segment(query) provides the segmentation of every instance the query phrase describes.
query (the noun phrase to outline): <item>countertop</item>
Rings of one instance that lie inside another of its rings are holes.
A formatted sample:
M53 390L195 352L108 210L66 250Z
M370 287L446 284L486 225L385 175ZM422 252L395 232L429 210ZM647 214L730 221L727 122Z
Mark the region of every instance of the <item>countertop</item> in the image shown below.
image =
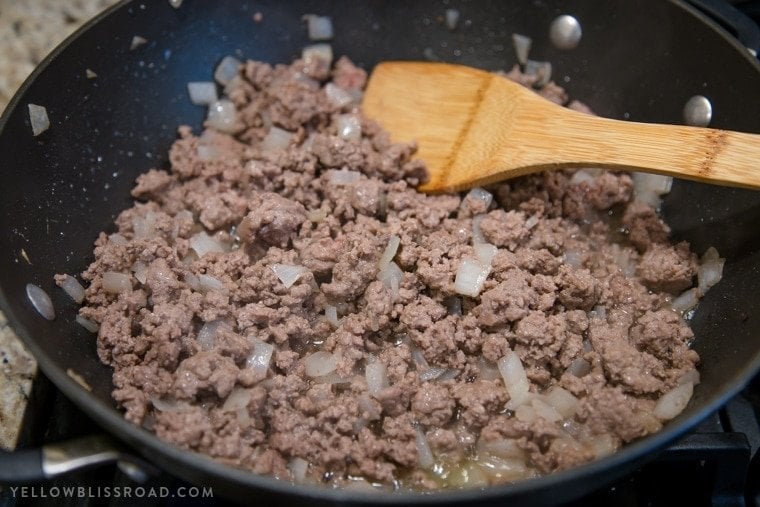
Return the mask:
M19 86L35 67L50 51L87 20L117 0L0 0L0 112L4 108ZM25 407L36 371L36 362L17 339L0 311L0 449L11 449L15 447Z

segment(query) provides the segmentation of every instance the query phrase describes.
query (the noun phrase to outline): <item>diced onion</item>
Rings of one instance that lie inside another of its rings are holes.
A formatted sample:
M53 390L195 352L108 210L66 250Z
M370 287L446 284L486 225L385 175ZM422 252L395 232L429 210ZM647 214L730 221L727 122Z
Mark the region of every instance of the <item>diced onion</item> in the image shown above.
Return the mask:
M65 275L61 287L76 303L81 304L84 299L85 295L85 289L78 281L74 276L69 275Z
M253 349L246 362L246 366L254 371L262 377L266 377L273 353L275 349L274 345L263 341L252 336Z
M599 319L604 321L607 317L606 308L602 306L595 306L592 310L588 312L588 318L592 318Z
M309 464L306 460L298 457L293 457L288 464L288 468L292 475L294 483L303 483L305 479Z
M234 132L236 125L237 113L235 105L230 101L226 99L222 99L212 103L209 107L206 121L209 126L221 132L230 133Z
M535 86L540 88L548 84L551 79L552 71L552 65L550 62L542 61L535 61L528 59L525 64L525 74L534 75L538 78L536 79Z
M352 103L354 99L350 93L342 88L332 83L328 83L324 89L329 101L338 108L342 108Z
M36 285L30 283L25 286L26 294L29 301L37 312L44 318L48 320L54 320L55 316L55 310L52 301L46 292Z
M261 149L265 151L278 150L284 150L289 146L292 139L292 134L286 130L273 126L272 126L267 133L261 143Z
M333 27L331 18L326 16L319 16L311 14L312 15L306 15L308 33L309 39L316 41L329 40L333 38Z
M536 226L539 222L539 219L537 215L532 215L526 219L525 224L526 229L531 229Z
M220 409L225 412L236 412L241 409L246 407L250 401L251 397L251 391L247 389L239 387L235 387L228 396Z
M45 107L29 103L28 108L30 121L33 133L33 136L38 136L50 127L50 123L46 108Z
M190 247L195 251L199 258L204 256L206 253L215 252L224 252L225 250L221 244L213 238L208 235L204 230L190 237Z
M126 274L108 271L104 273L102 277L102 287L107 292L116 294L131 290L131 283L130 276Z
M459 294L477 298L481 291L490 271L490 265L484 266L480 261L469 258L464 258L460 263L456 275L454 285L454 290Z
M551 388L544 397L544 401L556 410L564 418L569 418L575 415L579 403L578 399L565 389L556 385L555 387Z
M421 428L419 426L415 428L416 436L416 443L419 467L427 469L432 468L434 464L434 457L431 449L428 443L426 436Z
M360 180L361 173L345 169L339 170L328 170L328 180L331 185L339 186L346 185L351 185L355 183Z
M612 256L614 261L621 269L625 276L630 278L636 275L636 264L632 257L632 250L629 248L624 248L617 244L613 244L611 247Z
M389 240L386 248L380 258L378 265L381 270L385 268L393 259L397 253L400 242L400 238L396 235L392 235Z
M151 398L151 403L154 408L162 412L180 412L185 411L190 407L184 402L180 402L175 399L171 398L167 399L159 398Z
M564 262L569 265L575 268L579 268L582 266L583 258L582 254L579 252L571 250L566 250L564 253Z
M435 380L441 377L445 372L446 374L447 369L439 367L432 367L420 372L419 375L420 381L425 382Z
M662 420L669 420L674 418L684 410L692 396L694 387L692 383L688 382L676 387L672 390L662 396L658 401L654 410L654 415Z
M415 366L418 371L422 371L426 370L430 368L429 364L425 358L423 353L421 349L416 346L412 345L410 347L410 353Z
M332 325L337 327L339 324L337 313L337 306L327 306L325 309L325 316L326 320L332 324Z
M138 35L134 35L132 39L130 45L130 50L134 50L144 45L149 41L143 37Z
M619 444L616 438L609 434L595 435L588 440L592 451L597 459L613 454L617 449Z
M358 141L361 137L361 124L357 115L353 114L347 114L345 115L339 115L336 120L336 125L338 136L349 141Z
M704 294L722 279L722 275L725 259L720 257L717 251L714 247L710 247L705 253L702 258L702 263L698 270L698 289Z
M465 199L469 198L470 199L481 202L483 203L486 210L492 202L493 198L493 194L480 187L475 187L469 191L465 197Z
M686 291L671 301L671 307L678 312L687 312L696 306L699 301L699 289L693 288Z
M118 233L114 233L114 234L109 235L109 241L115 244L120 245L126 245L128 242L126 238L122 235Z
M305 47L302 52L302 58L308 67L313 65L320 64L328 67L332 64L333 56L332 48L330 44L320 43L321 44L316 44Z
M228 84L238 73L241 63L237 58L230 56L225 56L220 62L216 68L214 73L214 77L217 82L223 86Z
M475 253L478 260L483 266L491 266L493 258L494 258L498 250L496 246L488 243L479 243L474 246Z
M77 323L88 331L92 333L97 333L99 330L99 325L98 323L85 318L80 315L76 315L75 320Z
M505 458L525 459L525 452L520 448L515 439L503 438L488 440L480 438L477 444L477 449L479 453L484 452L496 457Z
M529 398L529 388L530 384L522 363L518 355L513 351L509 351L506 355L499 360L497 364L505 384L508 393L510 397L507 408L512 409L516 408Z
M202 161L209 161L214 160L218 158L219 153L216 147L208 145L202 144L198 144L196 151L198 158Z
M216 85L212 82L188 82L187 87L191 102L196 105L210 105L218 100Z
M304 360L305 372L307 376L314 378L315 377L322 377L332 372L337 368L338 358L333 354L323 351L319 351L307 356Z
M668 176L639 172L630 173L634 183L634 193L636 199L653 207L658 208L661 202L661 196L669 193L672 187L673 178Z
M273 264L271 267L275 274L286 288L290 288L298 279L303 274L310 271L304 266L281 264Z
M473 245L484 243L488 243L484 237L480 228L480 224L485 217L485 215L483 214L473 217L472 222L472 237Z
M557 422L563 418L562 414L558 411L552 406L540 399L536 398L537 399L532 399L530 403L534 410L537 417L540 417L544 419L549 422ZM516 409L518 410L526 405L524 405Z
M365 376L368 388L368 392L373 395L377 394L389 385L387 374L387 369L384 363L378 360L375 360L367 363L365 367Z
M205 274L197 274L198 282L198 287L201 292L214 291L227 292L226 288L222 281L212 276Z
M219 329L223 327L229 327L229 324L220 320L215 320L204 323L204 324L199 331L197 337L197 341L201 347L202 350L207 351L213 349L216 344L216 335Z
M525 403L515 408L515 417L519 420L526 423L532 423L538 416L538 415L534 407L531 404Z
M446 25L449 30L455 30L458 24L460 16L460 11L456 9L446 9L445 14L445 21Z
M135 277L141 284L145 284L147 279L147 265L142 261L137 260L132 266L131 270L134 274Z
M593 184L596 179L596 176L583 169L580 169L575 172L570 179L569 182L570 185L577 185L583 182L589 183L589 185Z
M679 385L687 383L690 383L697 386L700 382L700 375L698 371L694 368L690 369L679 378L678 383Z
M401 281L403 277L403 272L396 263L391 261L378 273L378 279L391 291L392 299L398 298Z
M513 33L512 36L512 40L518 62L522 65L524 65L528 62L528 58L529 54L532 44L532 39L524 35Z

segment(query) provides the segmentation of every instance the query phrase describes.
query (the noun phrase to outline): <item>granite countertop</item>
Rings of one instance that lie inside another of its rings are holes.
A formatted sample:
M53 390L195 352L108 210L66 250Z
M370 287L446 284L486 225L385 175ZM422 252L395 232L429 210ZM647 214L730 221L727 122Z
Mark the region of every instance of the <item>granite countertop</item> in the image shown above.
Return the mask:
M19 86L46 54L86 21L117 0L0 0L0 111L2 111ZM24 411L36 370L36 363L11 330L4 316L0 313L0 449L13 449L15 445Z

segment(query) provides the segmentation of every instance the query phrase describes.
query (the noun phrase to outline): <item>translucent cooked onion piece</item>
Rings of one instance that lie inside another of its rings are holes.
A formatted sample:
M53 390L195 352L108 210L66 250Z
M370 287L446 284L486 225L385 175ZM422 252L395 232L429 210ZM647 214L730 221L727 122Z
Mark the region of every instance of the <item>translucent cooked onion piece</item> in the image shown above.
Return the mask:
M340 115L336 120L336 125L338 136L349 141L358 141L361 137L361 124L357 115L353 114L347 114L345 115Z
M328 67L332 64L333 56L332 46L329 44L321 43L308 46L305 47L302 52L302 58L308 67L319 64Z
M536 61L528 59L525 64L525 74L531 75L535 75L537 79L534 85L539 88L543 87L551 81L552 70L552 66L551 62L543 61Z
M337 368L338 360L337 356L328 352L322 351L318 351L304 358L305 374L312 378L325 376L332 372Z
M331 185L341 186L344 185L351 185L359 181L362 174L356 171L352 171L345 169L339 170L328 170L328 180Z
M694 385L690 382L686 382L676 387L672 390L662 396L658 401L654 410L654 415L662 421L673 419L685 409L693 393L693 389Z
M488 266L490 272L490 266L492 265L492 261L496 254L498 250L496 246L488 243L479 243L474 246L475 253L478 260L482 266Z
M567 372L579 378L584 376L591 371L591 364L583 358L575 358L570 364L567 370Z
M215 320L204 323L204 324L199 331L196 339L202 350L207 351L213 349L216 345L216 337L218 330L224 327L231 327L227 323L221 320Z
M342 108L351 104L354 100L353 96L349 92L338 86L332 83L329 83L323 88L330 102L338 108Z
M303 266L282 264L273 264L271 268L280 281L281 281L286 288L290 288L298 279L303 274L309 272L308 268Z
M132 288L130 276L126 274L115 272L105 272L102 277L102 286L105 291L114 294L116 294L128 291Z
M67 294L72 300L79 304L83 302L85 295L85 289L78 281L74 276L66 274L61 284L61 287Z
M564 418L569 418L575 415L579 404L579 400L567 390L559 386L555 386L546 393L544 397L544 401L558 412Z
M432 367L420 372L419 377L422 382L426 382L431 381L438 379L446 373L447 369L439 367Z
M485 217L485 213L472 218L472 239L473 245L479 245L477 244L487 243L487 241L484 237L480 228L480 224Z
M529 54L532 44L532 39L524 35L513 33L512 36L512 40L517 59L521 65L525 65L528 61Z
M222 411L227 412L236 412L241 409L246 407L250 401L251 397L251 390L239 387L235 387L231 392L221 407Z
M509 351L506 355L499 360L497 364L510 398L506 408L515 409L529 398L529 388L530 384L522 363L518 355L513 351Z
M233 133L236 127L237 113L235 105L230 101L226 99L221 99L210 104L209 107L206 122L208 126L224 133Z
M195 251L199 258L204 256L205 254L213 252L224 252L225 250L221 244L213 238L208 235L205 231L202 231L190 237L190 247Z
M673 178L668 176L638 172L630 173L634 183L634 194L636 199L655 208L660 206L662 196L669 193L672 187Z
M212 276L205 274L197 274L198 284L198 290L202 292L215 291L226 293L227 290L223 282L216 278Z
M332 39L334 35L333 29L332 18L325 16L321 16L311 14L303 16L307 19L307 26L309 39L316 41L323 41Z
M369 393L373 395L377 394L389 385L386 366L380 361L376 360L367 363L365 367L365 376Z
M228 84L238 73L241 63L237 58L230 56L225 56L220 62L216 68L214 73L214 77L217 82L223 86Z
M463 258L458 268L455 279L454 286L455 291L460 294L472 297L477 297L481 291L490 271L490 265L484 266L479 260L468 258Z
M671 301L671 307L675 310L682 313L689 311L697 305L699 301L699 291L697 288L693 288L686 291Z
M76 315L75 320L77 323L88 331L92 333L97 333L99 330L99 325L98 323L85 318L80 315Z
M704 294L722 279L723 268L725 263L725 259L720 257L717 251L714 247L710 247L703 256L698 271L698 289Z
M155 409L164 412L181 412L186 410L190 408L188 404L184 402L180 402L173 398L163 398L155 397L151 399L151 403Z
M291 133L283 129L273 126L272 126L262 141L260 146L262 150L267 151L287 149L290 144L293 137Z
M262 378L266 377L271 361L275 346L252 336L253 348L246 361L246 367L253 370Z
M416 435L416 444L418 456L418 463L421 468L428 469L432 468L434 464L434 457L425 434L421 428L418 425L415 429Z
M47 293L39 287L31 283L26 285L26 294L29 301L37 312L44 318L48 320L55 320L55 312L53 304Z
M403 277L403 272L396 263L391 261L378 273L378 279L391 291L392 299L396 299L399 294L400 285Z
M37 136L41 134L50 127L50 123L46 108L45 107L29 103L28 107L30 122L32 128L33 136Z
M337 312L337 307L332 305L325 308L325 316L326 320L336 327L340 324L339 323Z
M212 82L188 82L187 87L191 102L196 105L210 105L218 100L216 85Z
M378 265L381 270L385 268L394 258L398 250L400 243L400 238L396 235L391 236L385 249L379 260Z
M305 479L309 464L306 460L298 457L293 457L287 465L290 472L295 483L303 483Z
M468 192L465 199L470 199L481 202L483 203L486 209L489 207L493 200L493 194L484 189L480 187L475 187Z
M446 9L445 14L445 21L446 25L449 30L455 30L458 24L460 16L460 11L456 9Z

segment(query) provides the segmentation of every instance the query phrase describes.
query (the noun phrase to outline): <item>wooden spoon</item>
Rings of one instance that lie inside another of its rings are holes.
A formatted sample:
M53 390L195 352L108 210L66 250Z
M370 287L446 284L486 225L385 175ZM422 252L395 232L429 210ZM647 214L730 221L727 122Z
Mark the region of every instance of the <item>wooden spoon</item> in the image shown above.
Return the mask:
M394 141L418 141L419 155L427 164L431 179L418 188L428 192L456 190L549 169L577 167L601 167L619 170L642 171L724 185L760 188L760 135L703 128L618 121L585 114L556 105L528 89L496 74L458 65L421 62L386 62L378 65L372 73L363 101L363 111L389 131Z

